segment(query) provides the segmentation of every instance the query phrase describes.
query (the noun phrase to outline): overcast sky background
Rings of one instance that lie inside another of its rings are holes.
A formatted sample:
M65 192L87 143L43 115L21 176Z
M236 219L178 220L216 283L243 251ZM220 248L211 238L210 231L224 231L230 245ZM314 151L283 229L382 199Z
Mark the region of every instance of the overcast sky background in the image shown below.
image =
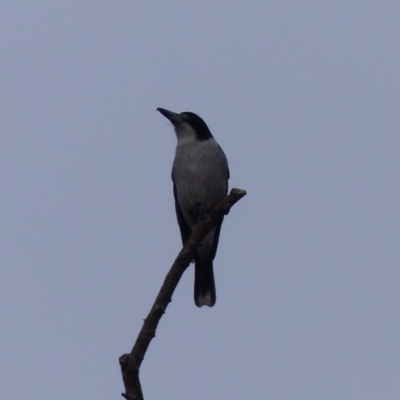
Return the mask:
M400 109L400 2L396 1L208 1L2 1L0 5L0 183L1 259L0 280L0 399L119 399L123 388L118 357L129 351L169 267L180 249L180 234L175 218L170 172L176 141L171 124L155 110L160 106L177 112L192 111L203 117L228 157L231 173L230 186L248 190L248 195L235 206L224 222L216 262L217 306L197 309L193 301L193 267L185 273L144 360L141 375L145 399L230 399L311 400L398 399L400 391L400 227Z

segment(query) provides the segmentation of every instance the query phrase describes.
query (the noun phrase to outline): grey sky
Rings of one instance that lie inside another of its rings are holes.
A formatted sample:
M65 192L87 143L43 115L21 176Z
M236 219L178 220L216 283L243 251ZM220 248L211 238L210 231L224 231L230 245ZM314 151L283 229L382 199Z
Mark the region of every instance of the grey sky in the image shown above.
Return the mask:
M3 0L0 7L0 122L1 181L0 358L0 399L117 399L123 388L117 357L128 351L181 244L175 217L170 172L176 140L171 126L155 109L160 106L177 112L192 111L203 117L228 157L231 173L230 186L248 190L248 196L236 205L224 222L215 267L218 304L212 309L197 309L193 302L193 268L186 271L144 362L141 374L145 398L313 400L397 399L400 388L399 200L400 194L400 3L396 1L301 1L243 2L9 1Z

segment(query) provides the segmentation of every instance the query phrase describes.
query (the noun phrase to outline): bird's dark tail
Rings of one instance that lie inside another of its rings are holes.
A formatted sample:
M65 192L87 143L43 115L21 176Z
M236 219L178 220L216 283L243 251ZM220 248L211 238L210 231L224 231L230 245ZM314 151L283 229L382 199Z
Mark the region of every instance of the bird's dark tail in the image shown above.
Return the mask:
M208 257L203 258L196 255L195 264L195 273L194 294L194 298L196 306L201 307L204 305L211 307L215 305L216 299L216 293L214 277L213 268L213 264L212 260Z

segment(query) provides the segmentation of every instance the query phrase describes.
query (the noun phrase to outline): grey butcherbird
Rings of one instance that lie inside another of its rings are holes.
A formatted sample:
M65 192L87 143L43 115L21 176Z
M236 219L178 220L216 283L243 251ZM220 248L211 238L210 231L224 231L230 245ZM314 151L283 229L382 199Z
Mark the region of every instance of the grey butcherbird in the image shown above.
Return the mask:
M196 222L199 208L206 211L211 209L227 195L229 172L227 160L223 151L213 137L206 123L197 115L191 112L175 113L162 108L156 109L173 124L177 138L177 146L172 171L172 175L176 214L181 234L183 244L187 241ZM216 294L213 269L213 261L215 257L223 218L217 224L200 243L195 258L195 272L194 295L195 304L199 307L206 305L212 307L216 301Z

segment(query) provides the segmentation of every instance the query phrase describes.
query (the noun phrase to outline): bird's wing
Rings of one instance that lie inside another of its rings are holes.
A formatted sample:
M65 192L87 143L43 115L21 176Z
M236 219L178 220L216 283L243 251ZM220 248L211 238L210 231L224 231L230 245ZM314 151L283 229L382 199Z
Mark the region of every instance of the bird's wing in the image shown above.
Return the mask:
M217 224L216 223L215 231L213 239L213 245L211 251L211 257L212 261L215 257L218 245L219 237L223 220L224 217L223 216ZM227 195L228 191L228 184L229 174L229 170L226 163L227 171L226 190L225 195Z
M176 191L176 186L174 182L173 189L175 201L175 206L177 219L180 229L183 246L185 244L189 237L191 233L191 230L188 225L184 217L179 204Z
M213 239L213 245L210 254L211 260L214 260L216 253L218 245L219 237L223 220L223 216L220 221L216 224Z

